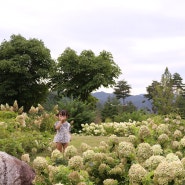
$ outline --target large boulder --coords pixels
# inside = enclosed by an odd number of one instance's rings
[[[35,177],[35,173],[33,169],[26,163],[4,152],[0,152],[0,185],[32,185],[32,182]]]

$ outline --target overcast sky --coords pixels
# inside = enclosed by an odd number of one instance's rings
[[[167,66],[172,75],[178,72],[185,82],[185,0],[5,0],[0,0],[0,43],[4,40],[9,40],[12,34],[20,34],[27,39],[32,38],[36,38],[43,41],[46,47],[50,49],[52,58],[56,60],[61,53],[68,47],[74,50],[79,54],[83,50],[92,50],[97,56],[103,49],[112,53],[115,63],[121,68],[122,72],[118,80],[126,80],[131,87],[131,94],[133,95],[146,93],[146,87],[151,85],[152,81],[159,81]],[[109,92],[113,91],[110,89],[98,89]]]

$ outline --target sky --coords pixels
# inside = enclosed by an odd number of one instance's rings
[[[146,88],[154,81],[160,81],[162,75],[167,67],[171,74],[178,73],[185,83],[185,0],[0,0],[0,43],[6,40],[10,40],[10,36],[14,34],[20,34],[27,39],[34,38],[42,40],[47,48],[50,49],[52,58],[56,60],[64,51],[68,46],[79,54],[84,50],[92,50],[97,56],[101,51],[105,50],[111,53],[114,61],[120,68],[122,73],[116,81],[125,80],[131,87],[131,95],[146,94]],[[112,88],[101,88],[96,91],[114,92]]]

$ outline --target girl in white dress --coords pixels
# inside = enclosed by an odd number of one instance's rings
[[[70,128],[70,124],[71,123],[67,122],[68,115],[69,116],[67,111],[66,110],[62,110],[56,115],[58,116],[58,120],[54,125],[55,128],[57,132],[54,138],[54,142],[56,143],[56,147],[60,152],[64,152],[69,143],[71,139],[70,129],[71,127]]]

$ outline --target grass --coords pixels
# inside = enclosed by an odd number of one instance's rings
[[[99,143],[102,141],[107,141],[109,137],[107,136],[92,136],[76,135],[72,135],[72,139],[70,143],[70,145],[72,145],[76,147],[77,148],[79,148],[81,144],[81,143],[85,143],[92,147],[99,146]],[[120,142],[121,141],[123,141],[126,139],[123,137],[119,137]]]

